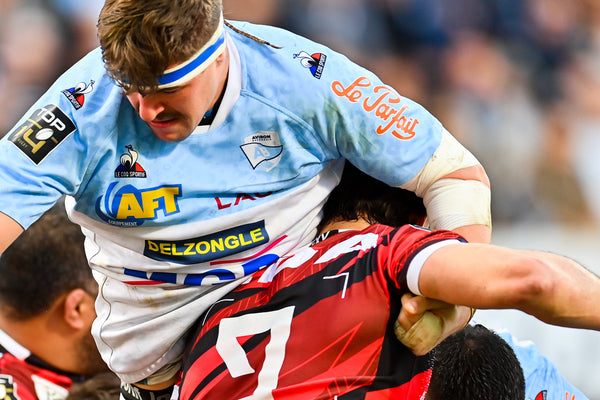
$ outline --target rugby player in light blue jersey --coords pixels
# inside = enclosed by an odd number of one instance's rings
[[[98,26],[101,45],[64,73],[0,142],[0,252],[62,196],[66,194],[70,218],[83,227],[88,258],[100,287],[93,333],[105,361],[125,382],[152,385],[175,379],[186,331],[201,313],[257,270],[311,241],[315,235],[322,205],[339,181],[345,159],[385,183],[411,190],[424,199],[430,227],[455,230],[470,241],[490,242],[491,234],[489,181],[482,166],[427,110],[380,81],[378,77],[325,46],[278,28],[223,20],[221,0],[154,0],[142,1],[108,0],[101,12]],[[462,307],[445,326],[463,327],[471,313]]]

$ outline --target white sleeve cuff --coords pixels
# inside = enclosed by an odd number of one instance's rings
[[[418,254],[415,255],[409,265],[408,264],[407,279],[408,288],[413,294],[422,295],[419,289],[419,279],[421,270],[426,260],[437,250],[451,244],[464,243],[456,239],[450,239],[448,240],[444,240],[430,245],[421,250]]]

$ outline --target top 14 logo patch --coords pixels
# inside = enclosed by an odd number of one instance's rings
[[[70,118],[57,106],[52,103],[35,111],[24,123],[19,126],[8,136],[8,140],[12,142],[37,165],[49,154],[68,136],[76,130],[76,126]]]

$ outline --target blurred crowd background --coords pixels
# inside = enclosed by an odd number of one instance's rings
[[[224,0],[225,18],[280,26],[325,44],[373,71],[402,94],[422,104],[438,118],[484,165],[492,183],[492,210],[496,243],[526,247],[528,238],[538,237],[531,245],[547,250],[559,244],[566,255],[581,251],[579,262],[592,255],[597,266],[600,223],[600,0]],[[32,103],[71,64],[97,45],[95,25],[103,0],[0,0],[0,106],[5,115],[0,121],[0,136],[6,134]],[[579,359],[580,367],[565,365],[563,372],[582,389],[593,390],[600,399],[600,390],[586,380],[586,373],[600,371],[588,363],[598,364],[600,343],[597,332],[586,346],[595,347],[597,358]],[[566,360],[575,356],[565,349]],[[569,348],[561,339],[560,349]],[[560,234],[548,234],[557,228]],[[557,347],[555,341],[546,350]]]

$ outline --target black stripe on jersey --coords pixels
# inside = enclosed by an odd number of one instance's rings
[[[267,301],[264,297],[269,289],[258,289],[254,288],[233,292],[226,296],[227,299],[233,299],[237,302],[251,301],[260,303],[256,306],[230,315],[232,317],[255,313],[259,310],[265,312],[277,310],[290,305],[290,299],[294,299],[295,312],[294,317],[309,309],[318,302],[326,298],[337,295],[343,290],[342,285],[330,284],[323,284],[323,277],[335,275],[349,263],[353,263],[359,252],[354,250],[353,252],[343,254],[335,260],[328,262],[325,268],[295,282],[289,286],[279,288],[272,297],[268,299],[268,306],[262,305]],[[218,324],[203,334],[201,340],[197,340],[201,327],[195,328],[191,338],[196,341],[192,347],[183,354],[187,355],[184,360],[184,375],[182,379],[186,380],[185,370],[196,360],[201,357],[206,348],[202,343],[208,343],[211,347],[215,344],[218,333]],[[354,283],[358,283],[373,273],[373,268],[365,268],[369,263],[359,259],[356,264],[364,264],[364,268],[350,268],[349,287]],[[199,383],[194,382],[197,386],[194,390],[191,398],[195,397],[201,389],[205,385],[226,369],[226,365],[223,361],[206,379]],[[261,334],[251,338],[244,346],[244,350],[248,353],[259,345],[266,337]],[[220,302],[210,309],[210,315],[217,314],[221,310],[230,306],[232,302]],[[364,257],[374,257],[374,251],[369,251]],[[311,293],[311,296],[306,296],[305,293]],[[204,320],[203,315],[198,321]],[[266,336],[271,332],[265,332]],[[190,377],[192,382],[194,377]]]
[[[336,259],[329,262],[320,270],[315,266],[310,276],[303,275],[299,281],[294,281],[288,286],[278,288],[276,292],[272,293],[276,288],[263,289],[251,288],[232,293],[225,298],[248,303],[254,303],[258,305],[227,316],[233,317],[252,313],[274,311],[291,305],[292,298],[295,309],[295,317],[310,309],[322,300],[340,294],[343,289],[343,284],[324,284],[323,278],[338,275],[341,271],[349,273],[347,290],[353,285],[359,283],[377,271],[377,254],[389,245],[391,236],[383,234],[379,248],[370,249],[359,256],[358,251],[342,254]],[[379,381],[376,380],[368,391],[394,387],[410,381],[413,376],[430,368],[430,363],[426,360],[416,360],[412,353],[395,338],[393,327],[395,318],[391,318],[387,326],[377,373]],[[205,343],[211,347],[216,343],[214,339],[218,333],[218,325],[210,329],[208,337],[193,346],[189,354],[191,362],[199,358],[206,347]],[[390,293],[391,315],[398,315],[401,306],[400,298],[402,294],[392,279],[388,277],[387,286]],[[194,396],[205,385],[225,370],[226,366],[222,363],[206,379],[199,383],[191,381],[198,386],[194,390]],[[258,346],[265,337],[254,337],[243,346],[247,353]],[[216,304],[210,311],[211,316],[231,305],[231,301]],[[365,398],[358,393],[364,393],[364,389],[353,392],[360,399]],[[198,329],[192,337],[198,337]],[[345,267],[351,264],[357,264],[349,268]],[[262,305],[268,301],[268,306]]]
[[[426,371],[433,366],[433,359],[427,356],[421,357],[414,356],[411,350],[402,344],[396,337],[394,331],[394,327],[395,321],[401,310],[401,296],[409,290],[406,281],[406,270],[403,266],[395,280],[386,275],[388,292],[390,297],[390,317],[386,328],[386,332],[382,346],[377,374],[380,379],[375,380],[366,390],[368,392],[381,390],[397,386],[399,382],[409,382],[415,375]],[[383,235],[380,247],[386,247],[390,245],[390,241],[402,228],[396,228],[387,235]],[[356,399],[364,399],[364,395],[358,391]],[[338,399],[347,400],[345,396]],[[347,397],[348,400],[353,399],[353,397]],[[407,261],[404,265],[408,265]]]
[[[383,377],[390,377],[396,374],[396,382],[402,382],[419,373],[425,372],[433,367],[433,357],[429,356],[418,357],[414,357],[411,351],[400,342],[396,337],[394,333],[394,328],[395,318],[390,318],[386,331],[386,335],[382,347],[381,356],[378,371]],[[407,277],[407,270],[404,266],[399,271],[395,281],[387,276],[388,284],[388,290],[390,294],[390,316],[398,316],[401,310],[401,296],[408,291]],[[467,242],[452,231],[447,234],[430,231],[430,234],[422,237],[411,246],[408,256],[404,262],[405,266],[409,265],[416,255],[421,251],[427,247],[443,241],[454,239]],[[377,380],[370,386],[369,391],[373,391],[385,389],[389,387],[383,380]],[[399,233],[403,228],[396,228],[388,235],[383,236],[382,245],[389,246],[389,240]],[[399,359],[406,360],[415,360],[412,366],[406,365],[402,368],[390,368]],[[401,372],[405,371],[412,371],[409,375]]]
[[[204,387],[214,380],[218,378],[218,376],[227,370],[227,365],[223,362],[218,366],[200,382],[193,382],[197,385],[190,397],[191,399],[195,398]],[[255,335],[242,345],[242,347],[247,354],[250,350],[256,347],[270,335],[269,331],[258,334]],[[201,353],[195,352],[198,349],[193,349],[191,353],[190,360],[192,362],[198,358]],[[213,334],[218,334],[218,325],[216,328],[212,329],[208,335],[208,337],[212,337]],[[184,375],[182,380],[186,380],[186,375]],[[211,342],[216,344],[216,339]],[[188,353],[184,352],[184,357]],[[188,370],[184,367],[184,371]]]

